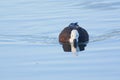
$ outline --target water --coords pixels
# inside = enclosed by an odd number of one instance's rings
[[[83,1],[79,0],[73,1],[75,0],[59,0],[61,1],[53,0],[22,0],[18,1],[14,0],[8,1],[10,0],[2,0],[0,3],[0,60],[0,79],[3,80],[41,80],[74,80],[72,79],[78,80],[82,79],[83,80],[107,80],[105,79],[112,80],[120,80],[120,53],[119,55],[120,49],[120,14],[119,16],[120,10],[120,1],[118,0],[112,1],[114,0],[87,0]],[[90,36],[90,41],[85,51],[79,52],[77,57],[73,56],[72,53],[67,53],[63,52],[61,46],[58,42],[58,36],[61,31],[64,27],[68,26],[72,22],[78,22],[81,27],[85,28],[88,32]]]

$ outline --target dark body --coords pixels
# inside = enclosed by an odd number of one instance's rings
[[[69,52],[71,52],[71,46],[69,41],[71,32],[73,29],[77,30],[79,34],[78,40],[77,44],[81,52],[82,51],[86,48],[85,47],[89,41],[89,36],[86,30],[81,27],[76,23],[72,23],[67,27],[65,27],[59,35],[59,40],[60,44],[62,44],[64,51]]]

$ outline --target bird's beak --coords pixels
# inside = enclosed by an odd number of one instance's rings
[[[73,39],[73,44],[74,48],[77,48],[77,40],[75,39]]]

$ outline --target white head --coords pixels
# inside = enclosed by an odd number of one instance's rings
[[[71,32],[70,39],[70,43],[73,43],[75,38],[78,42],[78,40],[79,34],[77,30],[73,29]]]
[[[71,45],[71,48],[72,52],[75,52],[73,53],[77,52],[77,45],[79,34],[77,30],[73,29],[71,32],[71,33],[69,41]]]

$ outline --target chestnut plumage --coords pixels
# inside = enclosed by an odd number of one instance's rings
[[[81,27],[76,23],[70,23],[69,26],[65,27],[61,32],[59,35],[59,43],[62,44],[63,48],[64,51],[67,52],[72,52],[70,51],[74,52],[72,48],[76,49],[76,51],[81,51],[85,50],[85,48],[87,44],[89,41],[89,37],[88,33],[85,29]]]

